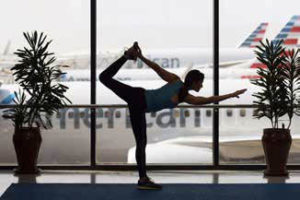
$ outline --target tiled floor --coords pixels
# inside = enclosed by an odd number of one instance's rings
[[[148,175],[153,178],[156,182],[161,183],[236,183],[300,183],[300,171],[290,171],[289,177],[264,177],[262,171],[149,171]],[[85,183],[89,183],[93,184],[98,183],[136,183],[138,177],[136,172],[129,171],[124,172],[114,171],[71,171],[43,170],[40,176],[24,175],[15,177],[12,171],[0,171],[0,196],[4,193],[11,183]]]

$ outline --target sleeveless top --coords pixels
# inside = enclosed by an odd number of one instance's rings
[[[146,112],[153,112],[161,110],[165,108],[173,108],[178,104],[173,103],[171,99],[174,95],[178,93],[183,84],[184,83],[180,80],[177,81],[172,83],[168,83],[163,86],[160,88],[152,90],[146,90],[145,92],[145,96],[147,107]]]

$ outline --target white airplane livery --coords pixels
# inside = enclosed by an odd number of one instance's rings
[[[208,48],[175,48],[173,49],[145,49],[144,54],[151,60],[159,64],[165,68],[171,68],[188,67],[196,65],[205,65],[212,66],[212,49]],[[239,64],[245,60],[250,59],[254,57],[253,53],[251,49],[257,42],[263,38],[268,24],[266,23],[261,23],[244,41],[238,48],[226,48],[220,49],[220,65],[225,67],[229,65]],[[58,55],[57,64],[63,66],[68,65],[75,69],[80,69],[89,68],[90,62],[90,55],[81,52],[79,53],[71,53],[63,55]],[[104,68],[106,67],[123,53],[119,51],[107,51],[103,52],[99,52],[97,58],[97,68]],[[3,54],[1,59],[0,57],[0,70],[13,66],[17,60],[15,56],[7,56]],[[146,67],[139,61],[135,63],[129,61],[123,68],[142,68]],[[5,49],[9,49],[10,41],[7,48]],[[8,50],[3,51],[7,52]]]
[[[212,76],[212,57],[212,49],[200,49],[196,48],[192,49],[168,49],[148,50],[150,51],[145,50],[144,53],[150,59],[157,63],[161,66],[168,69],[181,77],[192,67],[198,67],[206,71],[208,77]],[[222,69],[221,78],[224,77],[230,76],[229,70],[222,70],[223,68],[238,67],[246,68],[244,66],[253,61],[254,57],[252,48],[261,40],[263,39],[268,23],[261,23],[246,39],[237,49],[220,49],[220,69]],[[158,78],[155,73],[154,73],[138,59],[137,62],[128,61],[125,65],[116,78],[120,80],[149,80]],[[90,71],[87,69],[70,69],[66,68],[67,73],[61,76],[61,81],[65,82],[68,81],[90,81]],[[58,61],[58,65],[63,66],[71,65],[73,67],[79,64],[85,66],[90,64],[79,62],[79,60],[84,60],[85,56],[78,56],[74,61],[74,62],[66,57]],[[99,59],[99,63],[102,67],[98,68],[98,73],[102,72],[102,68],[106,67],[118,57],[120,53],[115,55],[105,56],[103,53],[103,60]],[[249,71],[244,74],[241,71],[241,76],[247,77],[248,73],[252,74],[254,73]],[[6,82],[10,83],[14,81],[6,77]],[[234,74],[239,74],[235,68]],[[131,68],[130,71],[126,71],[127,68]],[[7,76],[8,71],[3,75]]]
[[[211,48],[175,48],[173,49],[147,49],[143,50],[143,54],[148,58],[153,61],[157,63],[164,68],[172,68],[189,67],[202,65],[205,67],[212,67],[213,59],[212,52],[213,52]],[[219,64],[220,68],[227,67],[231,67],[246,62],[250,59],[252,59],[255,57],[252,48],[254,47],[264,38],[268,24],[269,23],[261,23],[237,48],[219,48]],[[138,59],[135,67],[133,63],[128,64],[133,68],[143,68],[148,67]]]
[[[243,79],[248,78],[253,78],[257,77],[256,74],[256,69],[250,68],[256,60],[252,59],[247,62],[228,68],[219,68],[219,78],[222,79],[239,78]],[[142,69],[123,69],[121,68],[114,78],[118,80],[124,81],[145,80],[159,80],[160,78],[150,67]],[[63,74],[60,78],[60,82],[75,82],[90,81],[90,70],[65,70],[66,74]],[[197,69],[204,73],[206,78],[213,79],[213,68],[207,68],[202,66],[200,67],[195,66],[193,67],[188,67],[176,68],[168,69],[168,71],[174,73],[183,79],[188,71],[192,69]],[[104,70],[97,70],[97,73],[99,74]],[[100,79],[97,75],[97,81]]]

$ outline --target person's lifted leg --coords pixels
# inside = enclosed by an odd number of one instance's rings
[[[128,103],[131,102],[134,97],[135,92],[136,94],[136,89],[119,81],[114,79],[113,76],[117,75],[116,74],[124,64],[127,60],[136,60],[137,58],[137,51],[134,46],[133,46],[126,51],[125,52],[123,56],[122,56],[108,67],[99,75],[99,79],[106,87],[110,89],[117,95],[121,98]]]

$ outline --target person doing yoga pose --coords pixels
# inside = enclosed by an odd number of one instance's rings
[[[154,62],[144,57],[140,48],[136,41],[133,46],[128,49],[122,56],[113,63],[99,75],[100,81],[128,104],[130,119],[136,143],[136,150],[135,155],[138,169],[139,177],[137,185],[137,189],[162,189],[161,185],[157,184],[149,178],[146,172],[146,146],[147,142],[146,129],[146,119],[145,114],[148,112],[155,112],[167,108],[171,109],[175,107],[180,103],[184,102],[195,105],[202,105],[221,101],[229,98],[238,97],[246,91],[246,89],[239,90],[225,95],[206,97],[189,95],[189,90],[199,91],[202,87],[205,75],[198,70],[189,70],[183,83],[176,74],[171,73],[164,69]],[[127,60],[135,60],[138,58],[151,68],[167,83],[160,88],[153,90],[147,90],[141,87],[132,87],[116,80],[113,77]]]

